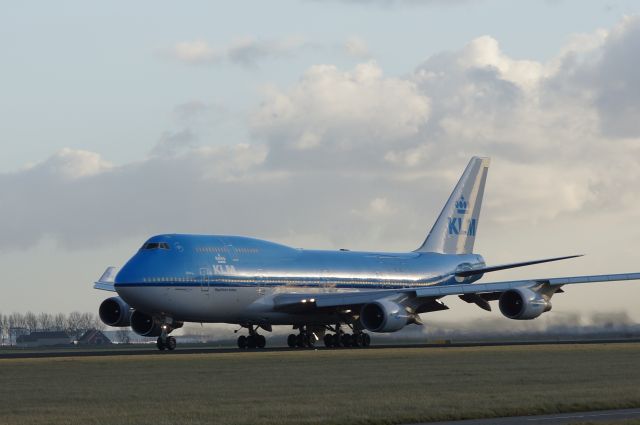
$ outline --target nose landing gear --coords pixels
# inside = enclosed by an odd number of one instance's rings
[[[177,343],[175,337],[169,336],[165,336],[164,341],[162,336],[159,336],[156,343],[158,349],[162,351],[166,349],[170,350],[171,351],[175,350]]]
[[[156,344],[158,349],[162,351],[166,350],[172,351],[176,349],[177,343],[176,338],[168,335],[175,329],[182,326],[182,322],[175,322],[169,318],[165,318],[163,323],[160,327],[161,331],[160,335],[157,339]]]

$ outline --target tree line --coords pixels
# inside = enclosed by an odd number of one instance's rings
[[[96,314],[90,313],[72,312],[68,314],[62,313],[35,313],[30,311],[25,313],[16,313],[4,314],[0,313],[0,340],[3,344],[7,342],[12,345],[17,337],[17,336],[37,331],[64,331],[71,337],[75,339],[79,338],[88,330],[93,329],[104,330],[106,327]]]

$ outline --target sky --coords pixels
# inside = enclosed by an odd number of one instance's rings
[[[121,266],[150,235],[161,233],[240,234],[307,248],[409,251],[420,245],[471,155],[491,156],[492,160],[475,249],[491,264],[583,253],[584,258],[491,274],[486,281],[640,271],[638,257],[640,189],[640,3],[630,1],[366,0],[283,0],[274,2],[240,0],[235,2],[188,1],[92,2],[0,2],[0,271],[0,311],[94,311],[107,294],[91,288],[107,266]],[[574,286],[554,298],[552,315],[597,312],[625,312],[639,322],[640,283],[628,282]],[[432,313],[439,320],[470,320],[490,314],[454,298],[451,311]]]

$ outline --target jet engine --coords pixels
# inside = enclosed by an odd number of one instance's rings
[[[537,318],[543,313],[551,310],[552,306],[548,298],[539,293],[528,288],[515,288],[502,293],[499,299],[499,307],[502,314],[508,318],[518,320],[529,320]]]
[[[131,316],[131,327],[133,331],[142,336],[151,337],[156,337],[161,335],[162,331],[160,324],[156,322],[152,316],[142,312],[136,309]]]
[[[412,316],[406,311],[405,307],[397,303],[387,300],[381,300],[366,304],[362,307],[360,315],[360,322],[364,328],[372,332],[394,332],[401,329],[412,321]]]
[[[103,323],[109,326],[116,327],[122,327],[129,326],[131,322],[131,308],[126,302],[119,297],[111,297],[102,302],[99,308],[99,316]]]

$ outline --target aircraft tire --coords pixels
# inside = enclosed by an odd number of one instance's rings
[[[262,335],[257,335],[256,338],[256,344],[258,348],[265,348],[266,344],[266,338]]]
[[[356,333],[358,334],[354,334],[352,338],[352,346],[355,347],[359,347],[363,346],[363,337],[361,333]]]
[[[296,337],[296,347],[301,348],[305,347],[306,344],[305,343],[304,335],[302,334],[298,334]]]
[[[162,341],[161,337],[158,337],[156,344],[158,349],[162,351],[166,348],[164,343]]]
[[[297,343],[296,339],[297,339],[295,334],[289,334],[287,338],[287,343],[290,348],[295,348]]]
[[[239,348],[242,349],[246,349],[247,347],[247,337],[243,335],[242,335],[238,337],[237,342]]]
[[[175,350],[177,343],[175,337],[168,337],[166,343],[166,348],[171,351]]]
[[[362,335],[363,339],[362,344],[363,347],[369,347],[371,342],[371,338],[369,334],[363,333]]]
[[[247,338],[247,348],[252,349],[256,348],[257,344],[256,337],[253,335],[249,335]]]
[[[333,347],[333,335],[331,334],[325,334],[324,339],[323,337],[325,347],[329,348]]]
[[[335,347],[340,347],[340,342],[341,344],[340,338],[338,334],[333,334],[332,337],[332,346]]]
[[[341,341],[343,346],[346,347],[351,347],[352,345],[352,335],[347,333],[346,333],[342,335]]]

